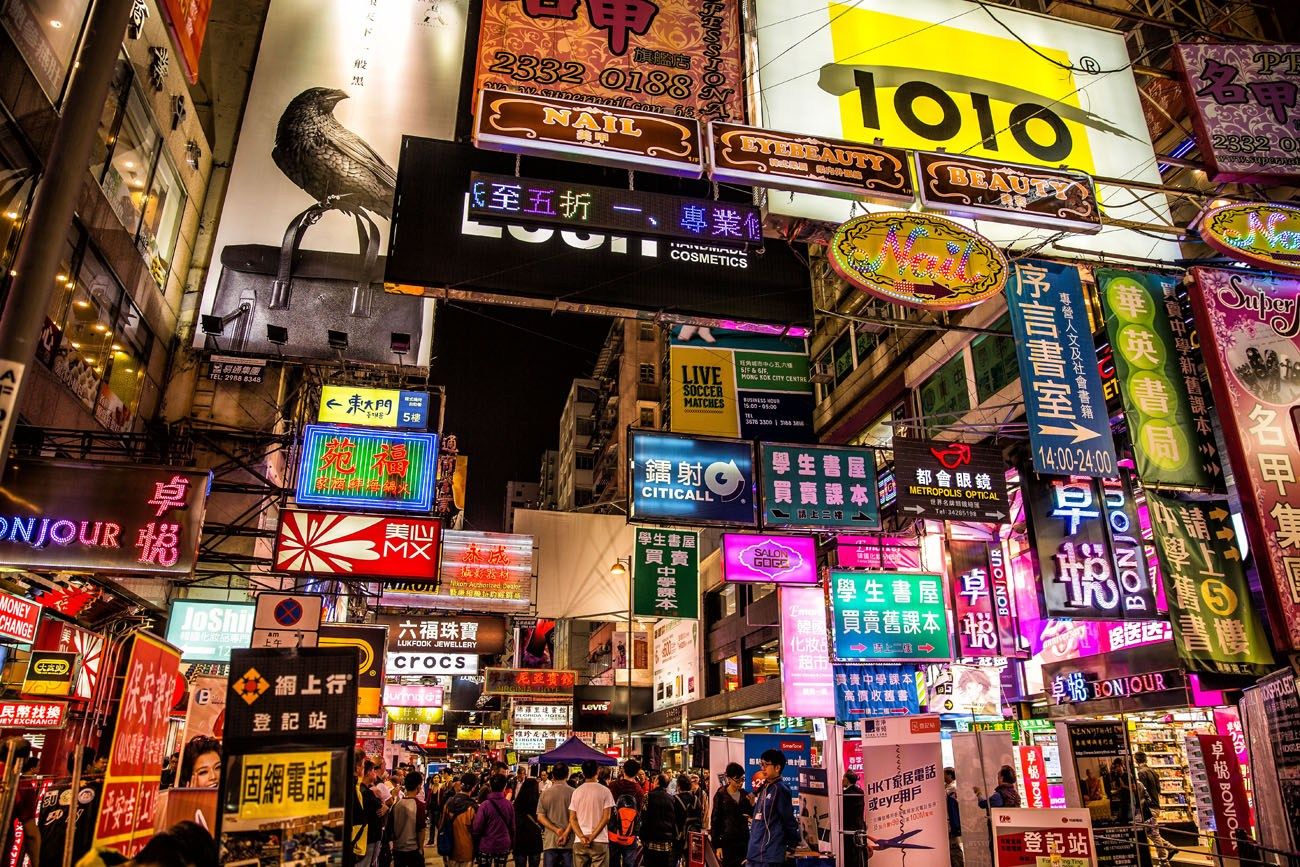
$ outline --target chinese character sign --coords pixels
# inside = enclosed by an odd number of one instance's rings
[[[937,714],[866,719],[861,724],[862,789],[864,793],[866,814],[878,847],[871,859],[871,867],[914,867],[943,863],[947,860],[948,834],[944,784],[942,775],[941,724]]]
[[[699,611],[699,532],[694,530],[674,530],[655,528],[636,528],[633,557],[634,616],[669,618],[697,618]]]
[[[315,747],[348,747],[355,739],[358,702],[358,650],[353,647],[321,647],[292,649],[248,649],[232,651],[227,692],[225,733],[227,746],[233,753],[286,744],[309,744]]]
[[[763,471],[763,522],[765,527],[870,529],[879,526],[879,515],[875,451],[863,448],[819,447],[765,443],[760,446]]]
[[[861,665],[832,663],[835,719],[842,724],[850,725],[869,717],[897,715],[913,715],[921,712],[919,682],[921,676],[916,666],[907,664]]]
[[[1254,558],[1266,593],[1271,597],[1270,614],[1277,617],[1274,633],[1283,647],[1300,647],[1300,486],[1297,481],[1300,453],[1292,413],[1300,401],[1300,380],[1291,373],[1300,369],[1300,279],[1264,277],[1247,272],[1194,268],[1191,299],[1206,366],[1241,497]]]
[[[169,715],[177,685],[181,659],[176,649],[143,632],[137,632],[132,639],[122,680],[114,731],[104,780],[101,807],[95,829],[94,845],[111,847],[127,855],[134,855],[154,833],[155,806],[159,788],[156,772],[163,757]]]
[[[906,570],[922,570],[922,554],[918,538],[897,536],[873,535],[856,536],[848,535],[837,535],[835,540],[836,546],[836,565],[845,569]]]
[[[428,589],[396,587],[400,598],[405,598],[412,604],[419,604],[418,599],[425,599],[430,607],[448,606],[473,610],[515,612],[526,610],[532,600],[534,557],[534,538],[528,535],[456,530],[448,530],[443,533],[443,550],[439,585],[435,593]]]
[[[377,577],[407,579],[431,584],[438,574],[442,525],[438,519],[397,516],[388,517],[287,509],[281,509],[275,556],[276,571],[317,575],[338,574],[354,577]]]
[[[494,668],[485,668],[483,694],[489,695],[557,697],[574,695],[577,676],[576,672],[569,670],[557,670]]]
[[[1144,619],[1156,616],[1153,590],[1145,568],[1118,568],[1113,552],[1106,499],[1096,479],[1085,476],[1040,476],[1030,473],[1024,479],[1026,513],[1037,559],[1045,612],[1050,617],[1103,620]]]
[[[1293,62],[1300,45],[1240,43],[1222,44],[1200,43],[1178,45],[1175,50],[1202,153],[1209,162],[1212,181],[1245,181],[1294,176],[1300,172],[1299,142],[1295,126],[1300,119]]]
[[[829,718],[834,716],[836,709],[828,642],[827,613],[824,593],[821,588],[783,586],[779,588],[781,651],[780,655],[782,702],[783,712],[788,716]]]
[[[1139,475],[1145,484],[1193,487],[1205,490],[1222,489],[1222,475],[1209,417],[1208,396],[1203,388],[1194,351],[1195,338],[1178,295],[1181,282],[1170,276],[1099,268],[1096,277]]]
[[[946,660],[952,658],[942,576],[936,574],[893,572],[872,573],[832,571],[827,591],[831,601],[833,645],[832,658],[841,662],[859,662],[881,660]]]
[[[446,616],[439,617],[416,615],[386,615],[378,618],[377,622],[388,627],[388,650],[399,653],[420,652],[443,652],[494,655],[505,651],[507,634],[506,620],[501,617],[467,615],[462,617]]]
[[[1016,745],[1015,750],[1021,786],[1025,795],[1025,804],[1029,809],[1046,809],[1050,807],[1050,795],[1043,748],[1039,746]]]
[[[1074,474],[1096,477],[1113,476],[1117,472],[1116,457],[1088,315],[1088,310],[1077,267],[1038,260],[1024,260],[1014,263],[1006,291],[1028,417],[1034,468],[1041,473]]]
[[[475,91],[485,86],[547,88],[577,97],[596,97],[593,102],[612,105],[636,104],[641,108],[702,119],[744,121],[743,89],[735,86],[742,78],[739,4],[729,0],[702,5],[684,0],[488,0],[484,3],[479,41]]]
[[[16,460],[8,463],[0,491],[0,539],[0,561],[13,567],[172,575],[187,575],[194,569],[211,473],[130,464],[98,465],[56,461]]]
[[[1098,860],[1092,829],[1092,819],[1088,808],[1026,809],[995,808],[991,811],[995,867],[1096,867]]]
[[[1175,642],[1191,670],[1212,673],[1263,674],[1272,666],[1273,656],[1251,597],[1228,513],[1222,502],[1185,502],[1148,491],[1154,539],[1164,577]]]
[[[1006,468],[1001,449],[995,446],[975,445],[957,442],[941,442],[897,437],[893,444],[897,479],[899,512],[904,517],[1005,523],[1008,519],[1008,503],[1005,479]]]
[[[727,533],[722,536],[722,573],[724,582],[737,583],[765,583],[810,585],[818,583],[816,539],[810,536],[738,533]]]
[[[236,761],[240,768],[237,784],[229,787],[227,794],[235,798],[238,820],[267,820],[301,818],[326,814],[331,809],[332,775],[332,753],[311,751],[286,753],[261,753],[241,756]]]
[[[1214,814],[1219,854],[1232,858],[1238,855],[1236,832],[1240,829],[1250,832],[1252,824],[1250,807],[1247,798],[1243,773],[1231,736],[1199,734],[1197,739],[1204,762],[1210,789],[1210,798]]]
[[[947,543],[952,568],[950,573],[954,615],[957,633],[957,657],[1004,657],[1018,655],[1015,642],[1016,624],[1010,608],[1010,597],[1000,542],[953,539]],[[994,547],[999,568],[996,576],[993,569]]]
[[[318,419],[321,423],[355,425],[362,425],[371,427],[424,430],[428,424],[430,394],[422,392],[326,385],[322,387]]]
[[[295,499],[298,505],[334,506],[427,512],[432,506],[438,451],[436,434],[385,432],[340,426],[306,425],[300,453]]]
[[[629,433],[630,473],[630,518],[635,521],[690,524],[725,524],[753,526],[756,520],[755,508],[753,447],[749,442],[673,435],[633,430]]]

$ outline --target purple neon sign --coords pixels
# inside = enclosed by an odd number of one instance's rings
[[[723,581],[738,583],[771,583],[787,585],[814,585],[818,583],[815,539],[810,536],[729,533],[723,535]]]

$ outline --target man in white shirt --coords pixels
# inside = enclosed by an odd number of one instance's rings
[[[585,783],[574,792],[569,808],[569,826],[573,832],[573,867],[606,867],[609,853],[607,827],[615,804],[614,799],[608,788],[597,782],[598,764],[590,760],[583,763],[581,767]]]

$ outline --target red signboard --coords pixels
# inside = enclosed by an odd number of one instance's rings
[[[1242,829],[1249,831],[1252,825],[1250,808],[1247,799],[1242,770],[1232,738],[1228,736],[1197,734],[1210,786],[1211,801],[1216,823],[1216,835],[1220,855],[1230,857],[1238,856],[1237,830]]]
[[[39,730],[57,729],[65,726],[67,702],[59,701],[8,700],[0,701],[0,729]]]
[[[1048,780],[1043,751],[1041,746],[1015,746],[1017,761],[1026,796],[1026,807],[1034,809],[1046,809],[1051,806]]]
[[[577,672],[564,670],[543,670],[496,668],[485,668],[484,673],[484,687],[483,691],[484,695],[563,696],[572,696],[574,692]]]
[[[42,608],[40,604],[4,593],[0,593],[0,639],[29,644],[34,641]]]
[[[1300,279],[1265,276],[1246,271],[1193,268],[1192,305],[1208,375],[1241,497],[1251,549],[1263,584],[1275,604],[1267,606],[1278,642],[1286,649],[1300,648],[1300,476],[1300,452],[1294,419],[1300,400],[1300,384],[1284,372],[1300,366]],[[1205,598],[1205,605],[1235,611],[1237,600],[1216,592],[1214,601]]]
[[[154,834],[155,808],[159,787],[158,769],[163,757],[169,713],[180,664],[180,651],[151,635],[137,631],[134,636],[121,683],[120,697],[93,845],[114,848],[128,857],[133,857]]]
[[[441,523],[439,519],[392,516],[376,516],[286,509],[281,511],[275,555],[275,571],[316,574],[341,574],[365,577],[392,578],[433,582],[438,576],[441,541]]]
[[[212,0],[161,0],[160,5],[166,17],[168,28],[183,63],[186,76],[191,84],[197,83],[199,75],[198,62],[205,36]]]

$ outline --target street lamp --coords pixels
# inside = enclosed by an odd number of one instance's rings
[[[610,575],[616,579],[626,578],[628,591],[626,647],[625,646],[626,668],[626,688],[627,694],[626,711],[627,719],[625,760],[631,757],[632,741],[632,716],[631,712],[632,696],[633,621],[633,578],[631,568],[631,557],[619,558],[609,567]]]

